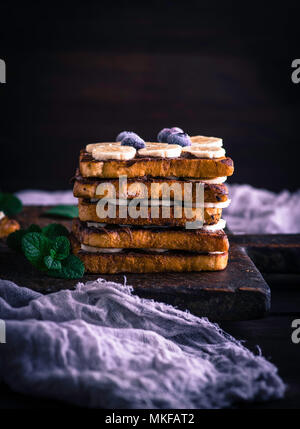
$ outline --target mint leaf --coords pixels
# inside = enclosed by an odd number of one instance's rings
[[[54,249],[50,249],[50,256],[54,259],[55,259],[56,253]]]
[[[29,262],[37,268],[45,271],[44,256],[49,254],[50,249],[51,245],[51,241],[46,237],[40,233],[36,232],[30,232],[25,234],[22,240],[22,249],[26,258],[30,261]]]
[[[84,266],[80,259],[70,253],[70,242],[68,238],[69,234],[68,230],[63,226],[59,224],[50,224],[42,229],[37,225],[32,224],[27,230],[19,230],[9,235],[7,242],[8,246],[13,249],[19,251],[23,251],[25,256],[31,264],[49,276],[53,277],[69,279],[74,279],[82,277],[84,273]]]
[[[62,266],[61,270],[57,271],[53,270],[48,270],[47,275],[54,277],[69,279],[73,279],[80,278],[83,276],[84,272],[84,266],[82,262],[79,258],[74,255],[69,255],[66,259],[61,262]]]
[[[26,232],[25,230],[21,229],[22,230],[18,230],[12,233],[7,237],[7,241],[6,241],[9,248],[18,252],[22,252],[22,240]]]
[[[70,252],[70,244],[69,240],[65,237],[61,236],[62,237],[57,237],[54,244],[51,249],[50,252],[53,251],[55,252],[55,259],[60,260],[66,259]]]
[[[18,213],[22,210],[22,203],[15,195],[8,193],[0,193],[0,211],[3,211],[7,216],[11,216]]]
[[[78,208],[77,206],[69,205],[58,205],[54,207],[45,212],[45,214],[57,216],[61,217],[72,218],[78,217]]]
[[[70,279],[75,278],[80,278],[83,276],[84,272],[84,266],[82,262],[79,258],[74,255],[71,254],[63,261],[62,266],[62,271],[65,277]]]
[[[35,224],[31,224],[26,231],[26,233],[29,232],[42,232],[42,230],[39,226]]]
[[[61,262],[57,260],[56,260],[50,256],[45,256],[44,258],[44,262],[46,266],[49,270],[61,270]]]
[[[68,231],[63,225],[55,223],[53,223],[44,227],[42,230],[43,235],[44,235],[49,238],[53,239],[59,236],[63,236],[67,237],[69,236],[69,232]]]

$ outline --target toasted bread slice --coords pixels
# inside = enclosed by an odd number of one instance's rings
[[[113,185],[116,192],[116,198],[126,198],[130,199],[135,198],[162,198],[163,195],[169,195],[163,190],[166,183],[166,189],[170,188],[170,199],[174,199],[174,193],[178,189],[183,200],[185,197],[185,184],[189,181],[171,179],[149,178],[140,178],[130,179],[123,183],[116,179],[107,179],[85,178],[77,174],[74,184],[73,193],[75,197],[88,199],[93,198],[101,198],[107,196],[107,191],[98,193],[97,189],[99,185],[110,182]],[[226,185],[222,184],[204,184],[204,202],[223,202],[228,200],[228,189]],[[196,183],[200,182],[192,180],[192,202],[196,202]],[[153,190],[153,184],[158,184],[158,193],[153,196],[152,192]]]
[[[16,220],[8,218],[7,215],[0,220],[0,238],[2,238],[6,237],[12,233],[20,229],[20,225]]]
[[[232,176],[234,169],[232,158],[224,157],[215,159],[197,158],[187,153],[182,154],[179,158],[160,158],[140,157],[138,156],[133,159],[125,161],[112,160],[100,161],[96,160],[86,151],[82,150],[80,154],[79,164],[80,168],[80,172],[83,177],[114,178],[119,178],[120,175],[125,175],[129,178],[144,177],[144,176],[157,177],[169,177],[173,176],[177,177],[200,178],[207,179],[225,176]]]
[[[99,218],[96,211],[96,203],[94,203],[84,199],[78,199],[79,219],[83,221],[97,222],[110,224],[151,225],[163,226],[163,225],[184,227],[187,222],[192,222],[197,219],[196,214],[197,208],[191,209],[193,213],[195,213],[194,217],[186,217],[183,209],[182,212],[182,217],[178,218],[175,217],[175,208],[171,206],[168,217],[163,217],[163,209],[160,205],[158,209],[159,213],[159,218],[152,217],[151,207],[148,207],[147,212],[147,217],[139,217],[135,218],[128,216],[125,218],[119,216],[119,206],[116,206],[116,217],[113,218],[109,217]],[[222,208],[210,208],[204,207],[204,224],[210,225],[215,224],[219,221],[222,215]]]
[[[109,254],[105,253],[94,253],[81,250],[81,246],[78,240],[73,236],[70,237],[71,243],[73,253],[79,257],[84,264],[86,272],[91,273],[104,274],[127,273],[181,272],[196,271],[216,271],[226,269],[228,258],[228,252],[216,254],[201,254],[175,251],[171,251],[161,254],[149,253],[138,251],[125,251],[118,253]]]
[[[74,219],[72,229],[74,235],[80,243],[89,246],[107,248],[119,248],[142,249],[148,248],[159,249],[181,250],[193,252],[227,252],[229,247],[228,239],[223,230],[215,232],[210,232],[203,230],[190,230],[174,228],[153,228],[149,229],[141,227],[131,227],[109,226],[96,228],[94,227],[88,227],[86,223],[82,222],[78,219]]]

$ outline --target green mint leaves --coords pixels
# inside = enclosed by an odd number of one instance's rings
[[[50,240],[39,232],[30,232],[26,233],[22,239],[22,249],[25,256],[31,264],[40,270],[45,271],[47,267],[45,266],[44,261],[44,256],[49,254],[51,246]]]
[[[45,212],[45,214],[50,215],[63,217],[68,218],[74,218],[78,217],[78,208],[77,206],[69,205],[58,205],[54,207]]]
[[[44,262],[46,266],[49,270],[55,270],[53,271],[61,270],[62,266],[60,261],[55,259],[51,256],[45,256],[44,258]]]
[[[70,242],[68,238],[69,234],[67,229],[63,226],[59,224],[51,224],[41,229],[38,225],[32,225],[26,230],[19,230],[9,235],[7,241],[8,246],[14,250],[22,252],[30,263],[35,267],[49,276],[53,277],[71,279],[81,278],[84,273],[84,266],[80,259],[70,253]]]
[[[52,277],[56,277],[69,279],[73,279],[80,278],[83,276],[84,272],[84,266],[82,262],[74,255],[70,254],[67,258],[62,261],[61,262],[61,269],[59,270],[51,270],[50,274]]]
[[[54,244],[51,250],[51,257],[56,259],[59,260],[64,260],[69,255],[70,251],[70,244],[69,240],[65,237],[64,236],[60,236],[55,239],[55,240]]]
[[[53,239],[59,236],[63,236],[67,237],[69,236],[69,232],[68,231],[64,226],[59,224],[54,223],[48,225],[41,230],[43,234],[44,235],[51,239]]]
[[[22,210],[22,203],[17,197],[12,194],[8,193],[4,193],[0,192],[0,211],[4,211],[5,215],[10,216],[14,215],[18,213]]]

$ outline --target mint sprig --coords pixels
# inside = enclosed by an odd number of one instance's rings
[[[84,273],[84,266],[80,259],[74,255],[70,254],[70,242],[68,238],[69,234],[67,229],[63,226],[59,224],[51,224],[41,229],[38,225],[32,225],[26,230],[20,230],[10,234],[7,240],[8,246],[14,250],[22,252],[28,261],[35,267],[49,276],[69,279],[73,279],[82,277]]]
[[[64,278],[73,279],[80,278],[83,276],[84,272],[84,266],[82,262],[74,255],[70,254],[66,259],[61,262],[62,266],[60,270],[51,270],[51,276],[53,277]],[[80,264],[78,262],[79,260]]]
[[[60,261],[58,260],[57,260],[51,256],[45,256],[44,258],[44,262],[47,268],[50,270],[58,271],[62,269],[61,268],[62,266]]]
[[[0,211],[2,211],[8,216],[12,216],[18,213],[22,210],[22,202],[14,195],[13,194],[0,192]]]
[[[42,234],[38,232],[29,232],[24,235],[22,239],[22,249],[25,256],[31,264],[42,271],[46,271],[47,267],[45,265],[44,260],[44,256],[46,256],[50,253],[51,245],[51,241],[47,237]]]
[[[64,236],[60,236],[56,238],[53,246],[50,250],[51,254],[50,252],[51,257],[57,260],[64,260],[69,255],[70,251],[70,244],[69,240],[65,237]]]

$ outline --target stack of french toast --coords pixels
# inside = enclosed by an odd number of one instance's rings
[[[229,205],[228,191],[224,181],[234,172],[233,161],[225,155],[222,139],[213,137],[197,136],[191,137],[178,127],[161,129],[157,137],[158,142],[146,142],[134,132],[124,131],[118,135],[115,142],[88,144],[80,153],[79,166],[74,179],[74,196],[78,198],[79,218],[74,220],[71,239],[73,252],[84,262],[86,272],[107,274],[121,273],[187,272],[192,271],[217,271],[227,267],[229,243],[224,228],[226,223],[222,218],[222,209]]]

